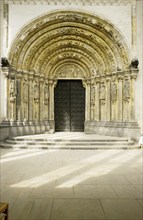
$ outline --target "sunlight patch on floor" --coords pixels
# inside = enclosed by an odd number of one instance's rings
[[[43,185],[51,182],[57,179],[58,178],[64,177],[73,173],[79,170],[83,173],[82,174],[77,180],[77,177],[75,177],[75,180],[73,179],[74,184],[77,184],[85,179],[85,175],[87,171],[87,174],[92,171],[94,174],[93,169],[93,167],[91,170],[91,165],[94,166],[92,165],[97,166],[94,168],[95,170],[95,174],[97,172],[97,176],[100,175],[104,175],[109,172],[109,169],[105,170],[102,170],[100,168],[98,173],[97,170],[98,168],[96,167],[103,165],[107,164],[106,163],[106,159],[108,159],[109,162],[113,156],[114,158],[116,154],[119,154],[119,152],[109,151],[99,155],[95,155],[86,159],[81,160],[71,165],[71,164],[53,171],[49,172],[44,174],[27,180],[19,182],[19,183],[11,185],[11,187],[15,187],[22,188],[26,187],[33,188],[39,187]],[[67,183],[65,186],[65,187],[70,185],[72,183]],[[82,169],[88,169],[88,171],[83,170],[83,172]],[[102,163],[97,163],[97,162],[101,162]],[[88,177],[86,175],[86,177],[87,179]],[[87,162],[88,160],[88,164]],[[83,176],[84,174],[84,178]]]

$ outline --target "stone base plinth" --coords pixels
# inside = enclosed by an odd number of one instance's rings
[[[51,130],[54,132],[54,121],[49,121],[37,122],[31,121],[33,122],[25,122],[27,123],[19,122],[2,122],[0,125],[0,141],[2,141],[6,139],[8,139],[12,137],[18,136],[40,134],[47,132]]]
[[[91,121],[85,121],[85,133],[89,134],[92,133],[100,134],[105,135],[111,136],[124,137],[129,137],[134,140],[138,140],[140,136],[140,129],[137,123],[135,122],[109,122],[101,121],[103,122]]]

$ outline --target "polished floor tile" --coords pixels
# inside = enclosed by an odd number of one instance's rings
[[[104,213],[101,205],[99,200],[95,199],[59,199],[55,199],[53,205],[52,213],[51,215],[51,219],[59,220],[62,219],[62,220],[67,219],[81,220],[82,219],[105,219]]]
[[[112,219],[121,219],[138,220],[142,220],[143,214],[143,210],[141,206],[140,206],[136,200],[130,199],[101,199],[101,201],[105,214],[106,218],[111,220]]]
[[[143,218],[142,181],[143,174],[142,170],[143,158],[142,150],[57,150],[23,150],[1,149],[0,190],[0,201],[9,203],[9,220],[98,220],[102,219],[107,220],[140,220]]]

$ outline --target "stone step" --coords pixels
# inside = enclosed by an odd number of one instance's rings
[[[40,149],[132,149],[137,147],[131,139],[127,137],[117,137],[105,136],[93,134],[76,133],[70,132],[69,133],[63,132],[62,133],[58,132],[60,133],[48,134],[43,134],[19,136],[8,139],[4,142],[1,143],[1,147],[6,148],[19,148]]]
[[[45,149],[56,150],[63,149],[70,150],[74,149],[81,150],[91,150],[114,149],[133,149],[138,148],[140,147],[136,145],[126,144],[128,143],[124,144],[114,145],[113,144],[107,145],[101,143],[90,145],[92,144],[88,144],[84,145],[83,144],[79,145],[73,144],[75,145],[65,145],[61,144],[49,145],[51,144],[43,145],[28,145],[23,143],[19,144],[14,144],[3,142],[1,142],[0,145],[2,148],[6,148],[23,149]]]
[[[32,142],[30,141],[39,142],[53,142],[51,141],[56,142],[65,142],[69,141],[70,143],[70,141],[75,142],[96,142],[100,141],[105,142],[116,142],[120,141],[121,143],[121,141],[126,142],[124,141],[128,142],[130,140],[127,138],[118,138],[114,139],[116,138],[112,139],[113,138],[104,139],[100,138],[102,139],[96,138],[98,139],[51,139],[53,138],[49,139],[43,139],[45,138],[41,139],[43,138],[38,139],[40,138],[33,139],[35,138],[20,138],[16,137],[18,138],[13,138],[9,140],[6,141],[10,141],[17,142],[19,141],[22,142],[20,141]]]
[[[118,140],[114,141],[110,140],[87,140],[89,141],[85,140],[63,140],[59,141],[55,140],[40,141],[34,140],[36,141],[27,140],[29,141],[21,141],[17,140],[19,141],[13,140],[6,140],[6,143],[13,145],[21,144],[24,145],[60,145],[58,144],[63,145],[132,145],[135,143],[132,141]]]

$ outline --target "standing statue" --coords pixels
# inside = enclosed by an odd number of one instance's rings
[[[44,103],[47,104],[48,104],[48,97],[49,99],[48,93],[48,89],[47,85],[45,85],[44,90]]]
[[[115,82],[111,84],[111,101],[113,101],[113,102],[117,101],[117,86]]]
[[[35,83],[34,88],[34,101],[36,101],[36,103],[39,99],[39,87],[38,83]]]
[[[16,90],[15,81],[16,80],[12,79],[10,81],[10,102],[14,102],[16,97]]]

